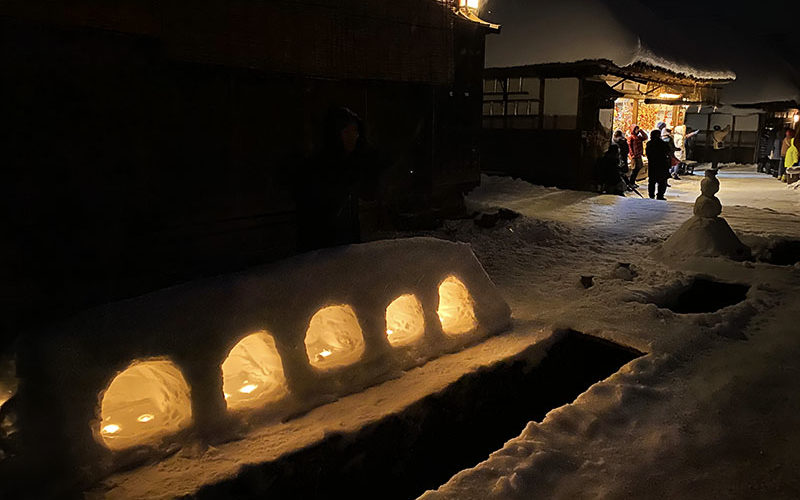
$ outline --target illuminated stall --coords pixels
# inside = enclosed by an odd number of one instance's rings
[[[627,133],[634,124],[646,131],[654,130],[658,122],[665,122],[669,128],[685,124],[687,113],[690,107],[713,107],[719,104],[718,92],[721,86],[732,80],[717,78],[716,79],[691,77],[639,63],[626,68],[615,74],[608,74],[603,77],[607,84],[624,95],[615,101],[612,126],[613,130],[621,130]]]
[[[718,93],[722,85],[732,81],[726,76],[711,78],[692,77],[663,68],[640,62],[621,67],[608,60],[585,60],[571,63],[548,63],[520,66],[487,68],[484,73],[484,92],[482,157],[483,171],[510,174],[540,184],[582,189],[592,186],[593,165],[607,148],[614,130],[628,132],[634,123],[649,132],[662,120],[672,127],[684,123],[689,105],[713,106],[718,104]]]
[[[653,130],[659,121],[665,122],[669,127],[684,124],[687,110],[690,106],[686,104],[673,105],[664,103],[649,103],[645,100],[625,97],[616,99],[615,103],[612,129],[628,132],[635,123],[645,130]]]

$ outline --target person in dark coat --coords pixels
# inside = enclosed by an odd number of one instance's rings
[[[623,134],[622,130],[616,130],[614,133],[612,142],[618,147],[619,153],[619,164],[621,172],[626,175],[628,172],[629,167],[628,166],[629,148],[627,140]]]
[[[667,186],[667,180],[670,175],[670,162],[671,152],[668,144],[661,139],[661,131],[658,129],[651,131],[650,140],[647,144],[646,151],[646,155],[648,159],[648,193],[650,198],[656,198],[663,201]]]
[[[684,156],[684,160],[694,160],[694,148],[696,140],[699,130],[693,130],[692,127],[686,126],[686,134],[684,139],[683,146],[685,152]]]
[[[622,183],[623,177],[620,168],[620,155],[618,145],[611,143],[604,155],[598,159],[595,165],[595,175],[599,188],[599,192],[611,194],[624,195],[624,184]]]
[[[296,175],[295,183],[298,223],[298,248],[303,251],[360,242],[359,205],[359,195],[371,185],[362,132],[362,123],[358,116],[348,108],[332,108],[325,119],[322,144]]]

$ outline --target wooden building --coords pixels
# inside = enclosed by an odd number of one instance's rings
[[[729,80],[695,78],[643,63],[620,67],[607,60],[587,60],[573,63],[551,63],[486,69],[484,76],[482,159],[484,171],[510,174],[533,182],[567,188],[586,189],[592,184],[592,171],[595,161],[606,150],[614,129],[626,131],[635,122],[648,131],[660,120],[676,125],[683,123],[686,110],[690,104],[717,104],[719,87]]]
[[[687,125],[699,131],[693,153],[693,160],[701,162],[711,161],[711,138],[709,133],[716,124],[723,128],[730,126],[731,130],[722,155],[722,162],[746,164],[759,163],[759,170],[777,172],[779,152],[775,155],[771,154],[773,149],[779,149],[786,130],[792,129],[800,133],[800,107],[794,100],[735,104],[731,106],[709,107],[691,107],[687,113]]]
[[[394,217],[458,206],[462,191],[479,183],[478,143],[485,34],[498,28],[480,21],[469,8],[449,0],[316,0],[210,0],[205,2],[72,0],[64,2],[9,0],[0,5],[0,60],[2,67],[4,229],[1,313],[8,333],[37,320],[209,274],[231,271],[295,252],[295,224],[292,182],[298,165],[315,149],[324,115],[331,106],[347,106],[362,117],[369,142],[389,160],[392,173],[386,183],[384,207]]]
[[[691,106],[686,113],[686,125],[694,130],[700,130],[694,142],[691,160],[699,162],[712,162],[712,142],[711,133],[716,125],[723,129],[730,126],[730,131],[725,139],[721,159],[722,163],[736,163],[751,164],[757,161],[759,145],[761,141],[759,137],[761,131],[766,125],[768,120],[767,113],[762,109],[751,107],[727,106]]]

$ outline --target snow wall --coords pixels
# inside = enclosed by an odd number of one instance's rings
[[[37,335],[25,335],[17,352],[17,373],[21,383],[15,398],[23,453],[77,466],[94,478],[189,442],[218,442],[241,436],[248,426],[271,419],[286,418],[344,394],[354,392],[508,327],[511,311],[468,246],[427,237],[384,241],[316,251],[264,267],[182,285],[94,309]]]

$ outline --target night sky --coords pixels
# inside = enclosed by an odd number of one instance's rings
[[[617,46],[639,39],[644,46],[660,56],[702,69],[734,71],[738,76],[737,82],[728,88],[727,101],[739,103],[797,98],[800,94],[800,45],[791,42],[793,28],[786,18],[793,19],[795,10],[787,0],[768,0],[756,2],[653,2],[641,0],[552,0],[532,2],[524,0],[485,0],[481,15],[488,20],[503,25],[501,34],[487,39],[487,66],[503,66],[507,60],[519,65],[526,58],[525,51],[559,54],[565,45],[571,46],[567,53],[575,56],[574,60],[596,57],[597,47],[604,45]],[[555,55],[553,61],[567,62],[568,57]],[[580,57],[583,50],[590,57]]]

